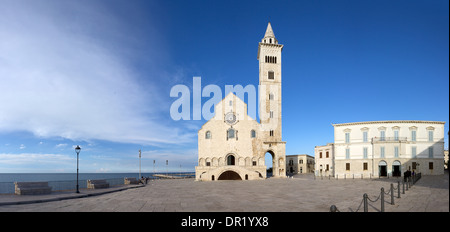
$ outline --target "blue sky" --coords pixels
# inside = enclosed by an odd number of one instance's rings
[[[153,160],[156,160],[156,170],[166,171],[165,160],[169,160],[169,170],[192,171],[197,163],[197,132],[205,120],[175,121],[171,119],[169,109],[175,99],[168,96],[173,85],[182,84],[192,87],[192,76],[202,76],[202,87],[213,83],[224,89],[225,85],[258,85],[257,49],[269,19],[279,43],[284,44],[282,73],[283,83],[283,136],[287,154],[314,154],[314,146],[333,142],[333,123],[380,120],[434,120],[447,122],[444,129],[448,132],[449,104],[449,2],[444,0],[424,1],[276,1],[188,1],[52,0],[0,0],[0,101],[0,172],[76,172],[76,156],[73,146],[81,145],[80,172],[137,172],[139,167],[138,150],[142,148],[142,170],[148,172],[153,171]]]

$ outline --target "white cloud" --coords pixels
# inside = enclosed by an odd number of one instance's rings
[[[0,28],[0,131],[29,131],[39,137],[61,137],[74,140],[86,140],[97,139],[118,142],[143,144],[178,143],[193,141],[196,135],[183,133],[170,126],[168,112],[160,112],[168,103],[168,93],[162,93],[151,75],[143,83],[142,74],[132,68],[128,60],[134,54],[125,48],[137,39],[118,34],[127,26],[104,6],[92,1],[83,1],[81,5],[70,2],[52,1],[7,1],[2,1]],[[155,44],[155,54],[159,51]]]
[[[21,150],[26,148],[27,147],[23,144],[21,144],[19,148],[20,150],[21,148]]]
[[[62,149],[66,147],[67,146],[69,145],[67,144],[58,144],[54,147]]]
[[[12,154],[4,153],[0,153],[0,164],[9,166],[20,165],[35,164],[37,167],[37,164],[52,164],[69,163],[73,163],[74,160],[75,159],[67,155],[61,154],[42,154],[28,153]]]

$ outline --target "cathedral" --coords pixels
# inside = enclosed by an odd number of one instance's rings
[[[264,37],[258,45],[259,77],[259,122],[247,115],[247,104],[241,99],[231,92],[215,106],[214,115],[209,121],[204,124],[198,132],[198,164],[195,168],[197,181],[238,180],[255,180],[267,178],[266,170],[268,165],[265,164],[265,156],[268,152],[272,157],[272,177],[286,178],[286,163],[285,148],[286,142],[282,141],[282,114],[281,107],[282,103],[281,86],[281,54],[283,47],[276,38],[269,21]]]

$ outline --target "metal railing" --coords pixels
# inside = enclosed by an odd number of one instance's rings
[[[371,141],[376,142],[387,142],[385,141],[390,142],[407,141],[407,137],[375,137],[371,139],[373,140]]]
[[[395,197],[400,198],[402,194],[405,194],[405,190],[408,191],[421,177],[421,173],[417,173],[416,175],[406,178],[406,181],[399,181],[397,183],[397,187],[394,187],[394,183],[390,183],[390,188],[386,193],[383,187],[380,190],[380,194],[374,200],[369,198],[368,194],[366,193],[363,194],[363,198],[357,209],[353,212],[358,212],[363,205],[363,212],[368,212],[369,206],[370,204],[374,209],[375,207],[368,202],[375,203],[380,199],[380,212],[385,212],[385,195],[390,196],[390,204],[395,206]],[[340,212],[336,206],[332,205],[330,208],[330,212]],[[402,192],[401,194],[401,182],[402,182]],[[397,194],[394,194],[396,190]]]

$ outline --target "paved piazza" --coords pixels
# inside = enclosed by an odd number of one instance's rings
[[[146,186],[97,196],[41,203],[10,205],[0,206],[0,211],[100,211],[169,212],[223,211],[244,212],[266,212],[270,211],[285,212],[327,212],[333,203],[342,212],[350,212],[355,211],[360,207],[359,211],[363,211],[361,203],[363,194],[367,193],[370,199],[374,200],[379,196],[381,186],[387,191],[392,182],[396,183],[398,179],[382,179],[368,180],[352,179],[342,180],[314,179],[312,175],[299,175],[294,178],[288,179],[279,179],[271,178],[264,181],[229,181],[197,182],[192,179],[174,180],[159,180],[151,182]],[[436,176],[425,176],[420,180],[399,199],[395,197],[395,205],[390,205],[390,196],[385,196],[385,212],[449,212],[449,182],[448,171],[444,175]],[[369,212],[375,212],[380,210],[380,199],[374,203],[370,203]]]

